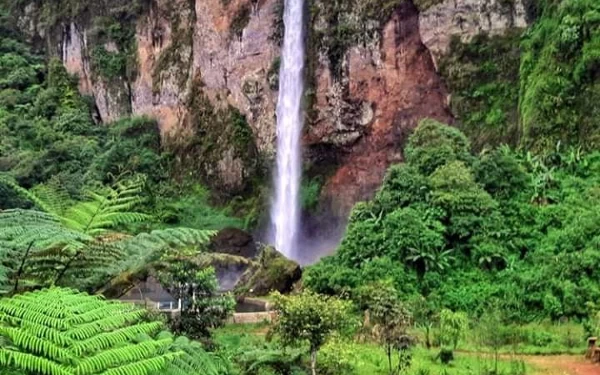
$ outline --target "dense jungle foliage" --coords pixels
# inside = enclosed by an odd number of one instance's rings
[[[0,0],[0,321],[0,375],[308,375],[429,375],[508,375],[543,374],[515,354],[583,354],[586,338],[600,333],[600,117],[598,113],[600,57],[600,2],[593,0],[524,0],[531,27],[497,36],[478,36],[466,43],[456,39],[438,68],[450,91],[456,128],[425,118],[403,145],[405,163],[391,166],[375,198],[355,205],[344,237],[335,254],[305,269],[300,283],[285,286],[290,295],[272,294],[263,279],[287,282],[287,275],[302,271],[271,248],[259,248],[254,259],[214,251],[211,241],[221,228],[255,229],[263,206],[259,195],[215,202],[213,190],[220,182],[207,183],[198,177],[220,159],[219,144],[231,141],[256,172],[260,163],[246,119],[235,107],[217,111],[202,92],[202,80],[195,81],[188,105],[196,135],[169,146],[154,119],[140,116],[102,124],[93,100],[78,93],[78,78],[69,75],[59,59],[49,57],[50,41],[26,40],[6,4],[24,9],[25,2]],[[131,81],[137,74],[135,23],[152,2],[105,0],[90,2],[65,0],[41,3],[40,22],[54,33],[72,18],[92,23],[90,62],[94,74],[109,86]],[[335,80],[344,76],[344,55],[354,44],[370,42],[403,0],[309,1],[310,21],[322,24],[309,34],[309,71],[320,53],[330,61]],[[234,290],[240,298],[256,293],[274,309],[267,322],[250,325],[227,324],[237,306],[234,295],[220,290],[219,278],[226,271],[245,269],[246,283]],[[141,306],[114,301],[151,275],[180,306],[176,314],[159,313],[145,300]],[[317,215],[325,176],[315,175],[302,181],[302,209]],[[242,35],[254,8],[243,6],[231,24],[231,38]],[[192,34],[179,35],[164,58],[184,60],[179,50]],[[441,0],[412,0],[421,12]],[[277,22],[273,37],[281,41],[283,22]],[[258,172],[249,185],[267,184]],[[268,75],[276,76],[280,63],[275,59]],[[514,0],[501,0],[502,8],[513,9]],[[153,81],[153,90],[160,90],[160,70]],[[202,153],[188,152],[199,144]]]
[[[245,227],[245,220],[233,217],[230,209],[213,209],[210,204],[210,193],[195,181],[178,180],[175,184],[171,178],[173,158],[167,147],[162,144],[157,123],[148,117],[126,118],[111,124],[97,124],[94,119],[94,107],[90,98],[82,97],[77,90],[77,78],[69,76],[58,59],[47,61],[23,42],[11,16],[3,9],[0,14],[0,130],[3,135],[0,145],[0,172],[5,172],[21,186],[27,188],[43,185],[58,187],[67,192],[70,199],[80,199],[85,190],[141,175],[145,176],[146,181],[142,193],[144,210],[153,215],[153,225],[159,227],[178,225],[216,230],[228,226]],[[26,203],[4,185],[0,184],[0,206],[4,208],[27,207]]]
[[[355,295],[360,287],[376,281],[390,279],[406,301],[424,296],[433,309],[448,308],[480,315],[494,299],[512,320],[527,321],[545,317],[556,319],[563,317],[581,318],[588,316],[590,310],[600,299],[599,271],[600,241],[600,153],[583,154],[579,149],[561,149],[559,144],[555,152],[542,156],[515,152],[506,147],[483,151],[477,155],[471,154],[469,141],[460,131],[432,120],[424,120],[411,136],[405,150],[406,163],[392,167],[374,200],[357,205],[352,214],[346,234],[336,254],[309,268],[304,278],[304,285],[322,293]]]

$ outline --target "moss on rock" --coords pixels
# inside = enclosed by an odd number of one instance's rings
[[[264,296],[274,291],[278,291],[282,293],[287,293],[291,291],[295,283],[300,280],[302,273],[301,267],[295,262],[288,259],[271,247],[264,247],[256,259],[255,264],[248,268],[241,278],[236,287],[236,294],[246,296]]]
[[[420,11],[424,11],[432,7],[441,3],[445,0],[412,0],[414,4],[417,8]],[[507,1],[511,1],[513,0],[509,0]]]
[[[522,30],[515,29],[502,36],[493,36],[479,35],[466,44],[456,37],[452,40],[448,54],[440,60],[440,71],[451,93],[451,108],[458,121],[459,127],[472,141],[475,148],[480,149],[487,145],[496,145],[502,143],[516,145],[519,141],[519,114],[518,110],[519,98],[519,63],[521,55],[519,44]]]
[[[252,187],[252,181],[259,171],[258,154],[252,131],[246,120],[245,116],[238,110],[230,105],[225,107],[215,107],[203,91],[202,82],[197,78],[192,85],[188,98],[187,107],[189,112],[185,120],[185,127],[167,136],[166,143],[175,155],[178,164],[175,169],[190,173],[186,177],[198,178],[221,197],[231,197],[243,193]]]
[[[231,22],[230,29],[230,35],[233,37],[241,38],[243,31],[247,26],[250,20],[251,14],[251,4],[244,4],[236,13],[234,17]]]
[[[192,62],[193,28],[195,13],[193,9],[193,4],[185,3],[174,3],[172,2],[167,4],[167,10],[165,13],[169,20],[171,32],[171,39],[170,43],[160,54],[154,65],[152,73],[152,90],[154,94],[158,94],[162,87],[163,81],[166,76],[175,75],[177,79],[178,87],[185,88]],[[153,31],[153,43],[162,44],[162,30],[158,29]]]

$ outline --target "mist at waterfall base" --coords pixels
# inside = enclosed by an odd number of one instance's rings
[[[275,181],[275,194],[271,212],[271,242],[275,248],[289,258],[295,260],[299,259],[298,242],[300,223],[300,209],[299,194],[301,181],[302,161],[301,140],[304,118],[302,108],[302,99],[304,92],[304,62],[305,58],[304,39],[304,0],[285,0],[284,9],[284,23],[285,27],[281,58],[281,65],[279,75],[279,94],[277,108],[277,139]]]

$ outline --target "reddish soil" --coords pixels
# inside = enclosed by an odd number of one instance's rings
[[[538,370],[536,374],[551,375],[600,375],[600,365],[591,363],[583,358],[583,356],[575,356],[562,355],[558,356],[526,356],[522,357],[524,361],[534,366]]]

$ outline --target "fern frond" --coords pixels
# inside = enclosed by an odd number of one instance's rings
[[[57,217],[62,216],[68,207],[72,206],[74,203],[69,193],[57,178],[53,177],[46,183],[36,186],[30,190],[30,193],[34,195],[39,200],[44,203],[45,208],[39,207],[43,210]]]
[[[72,350],[76,355],[80,355],[94,349],[105,349],[114,346],[121,342],[131,341],[140,334],[148,334],[157,332],[161,327],[161,322],[150,322],[148,323],[140,323],[132,326],[128,326],[117,329],[110,332],[104,332],[94,336],[86,340],[80,341],[76,343],[72,346]]]
[[[0,244],[13,248],[26,247],[33,242],[35,249],[42,249],[57,246],[68,246],[74,248],[81,248],[93,238],[83,233],[66,228],[51,214],[33,210],[12,209],[0,212]]]
[[[170,363],[162,370],[160,375],[187,375],[192,374],[217,375],[225,373],[221,370],[225,367],[217,357],[210,353],[206,352],[200,343],[192,341],[185,337],[177,337],[167,349],[168,350],[180,352],[181,354]],[[163,334],[163,336],[170,337],[170,335]]]
[[[111,348],[100,352],[94,355],[85,358],[79,362],[75,370],[76,373],[85,374],[95,374],[109,367],[109,368],[126,365],[132,362],[136,362],[140,358],[147,358],[156,354],[158,349],[168,346],[172,340],[150,340],[140,343],[133,343]]]
[[[0,174],[0,183],[1,183],[7,186],[20,196],[28,200],[33,203],[36,207],[45,212],[50,214],[55,217],[59,217],[58,213],[54,211],[54,207],[36,194],[32,191],[26,189],[20,186],[13,177],[6,174]]]
[[[145,214],[129,211],[142,201],[139,196],[142,186],[138,184],[134,183],[132,187],[127,184],[120,184],[115,188],[106,188],[99,192],[90,191],[86,193],[91,200],[79,203],[69,209],[63,217],[63,223],[70,228],[95,236],[101,235],[107,233],[109,229],[122,225],[135,223],[147,220],[151,217]]]
[[[216,369],[220,366],[200,345],[183,338],[174,339],[170,334],[156,334],[162,326],[160,322],[143,322],[144,311],[127,304],[106,301],[99,297],[67,289],[51,288],[0,300],[0,368],[15,372],[50,375],[194,375],[198,374],[217,375]]]
[[[191,246],[198,246],[207,243],[216,232],[207,230],[201,230],[186,228],[168,228],[170,229],[157,230],[147,233],[142,233],[135,236],[123,239],[116,244],[120,247],[124,255],[121,260],[99,271],[107,275],[111,275],[111,279],[119,279],[124,274],[134,274],[139,272],[153,262],[158,260],[165,250],[175,248],[183,248]]]
[[[5,369],[13,369],[22,370],[37,374],[52,375],[72,375],[74,374],[60,364],[48,359],[31,354],[3,348],[5,349],[0,349],[0,366]]]
[[[167,364],[174,360],[180,353],[168,353],[157,357],[149,358],[115,368],[112,368],[101,373],[104,375],[144,375],[163,370]]]
[[[192,229],[190,228],[167,228],[169,229],[155,230],[149,233],[143,233],[129,239],[122,241],[122,245],[125,249],[129,249],[129,252],[140,253],[142,249],[150,249],[157,250],[169,248],[179,248],[204,244],[208,242],[212,236],[216,235],[216,231]]]

